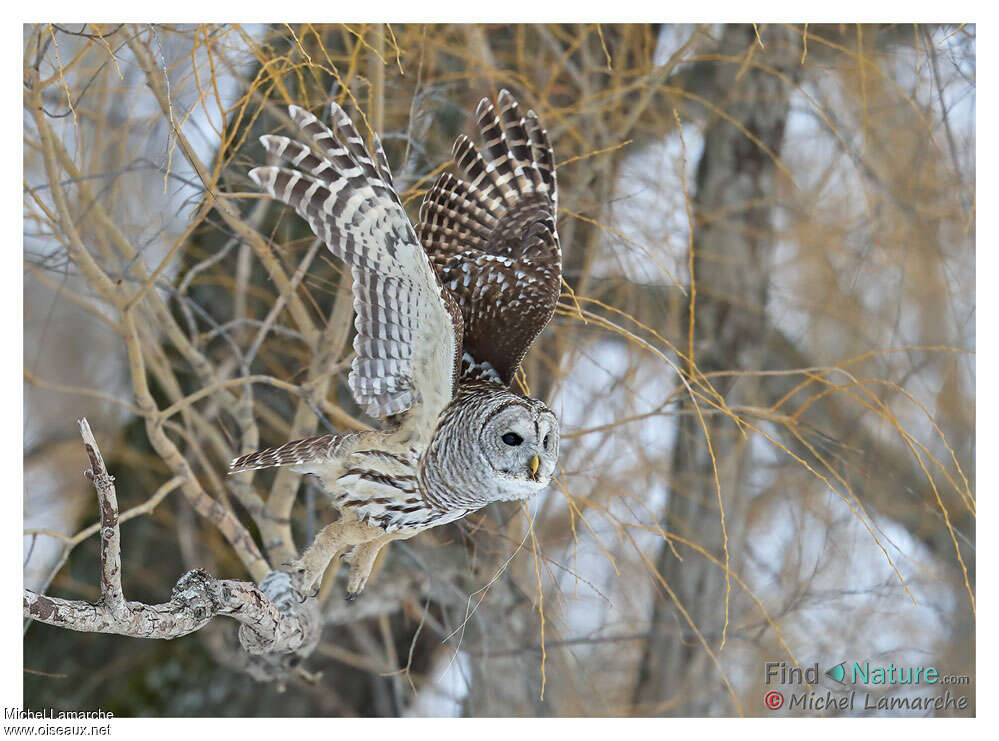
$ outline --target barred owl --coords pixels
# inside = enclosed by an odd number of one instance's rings
[[[484,98],[475,112],[482,148],[461,135],[452,148],[457,177],[444,173],[425,197],[415,231],[395,190],[388,162],[377,136],[372,138],[373,157],[344,111],[332,103],[332,131],[313,115],[293,105],[288,111],[301,137],[262,136],[265,149],[285,161],[288,167],[258,167],[248,174],[266,193],[294,207],[330,250],[350,267],[353,279],[356,338],[348,384],[359,405],[371,416],[385,420],[383,429],[303,439],[234,459],[229,473],[280,466],[317,476],[341,517],[321,531],[293,567],[301,571],[306,588],[317,583],[334,557],[349,556],[348,601],[362,592],[378,553],[385,544],[458,519],[494,501],[525,499],[549,485],[558,457],[558,419],[541,401],[517,394],[509,389],[526,351],[553,315],[561,284],[561,254],[556,228],[556,176],[549,138],[532,110],[522,115],[515,99],[504,89],[496,107]]]

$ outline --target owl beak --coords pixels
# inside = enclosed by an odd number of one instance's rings
[[[529,461],[529,466],[531,477],[537,481],[537,473],[540,463],[539,457],[536,453]]]

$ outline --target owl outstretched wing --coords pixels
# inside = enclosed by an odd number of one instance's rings
[[[463,316],[464,374],[495,376],[508,387],[530,345],[551,319],[558,299],[562,276],[562,256],[556,229],[557,185],[553,154],[549,139],[533,110],[522,116],[518,104],[509,91],[503,90],[498,97],[499,113],[488,99],[481,100],[476,113],[477,124],[484,147],[480,149],[463,135],[454,143],[453,160],[460,177],[442,174],[421,204],[419,237],[446,288],[455,296]]]
[[[258,167],[248,173],[265,192],[295,208],[335,255],[346,262],[352,270],[356,334],[354,345],[356,355],[347,381],[359,405],[372,417],[384,417],[420,409],[433,421],[453,396],[462,348],[462,320],[456,303],[440,283],[394,189],[390,167],[376,136],[373,158],[346,113],[336,103],[331,104],[332,131],[311,113],[292,105],[288,112],[301,133],[298,140],[276,135],[261,136],[264,147],[287,162],[288,167]]]

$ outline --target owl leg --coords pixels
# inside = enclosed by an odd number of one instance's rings
[[[291,568],[301,571],[303,575],[303,587],[307,590],[321,579],[331,561],[338,553],[342,553],[352,547],[362,545],[385,534],[381,529],[366,525],[355,519],[343,517],[341,519],[328,525],[319,532],[313,542],[297,561],[290,563]]]
[[[378,554],[385,545],[396,538],[393,535],[383,535],[356,547],[351,559],[351,565],[348,580],[346,600],[351,601],[355,600],[363,590],[369,577]]]

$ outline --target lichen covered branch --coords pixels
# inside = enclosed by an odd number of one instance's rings
[[[266,664],[272,670],[255,673],[261,678],[274,679],[278,674],[273,669],[285,670],[294,663],[280,661],[280,655],[298,654],[303,657],[311,652],[318,640],[321,627],[316,599],[306,599],[290,573],[272,571],[258,584],[236,580],[218,579],[199,569],[189,571],[179,579],[168,602],[152,605],[126,600],[122,589],[119,514],[114,479],[108,472],[89,424],[83,418],[79,426],[91,467],[84,474],[95,484],[100,512],[101,597],[96,603],[55,598],[24,589],[23,608],[25,617],[75,631],[109,633],[150,639],[173,639],[198,630],[217,616],[229,616],[240,623],[239,643],[248,654],[267,658]]]

